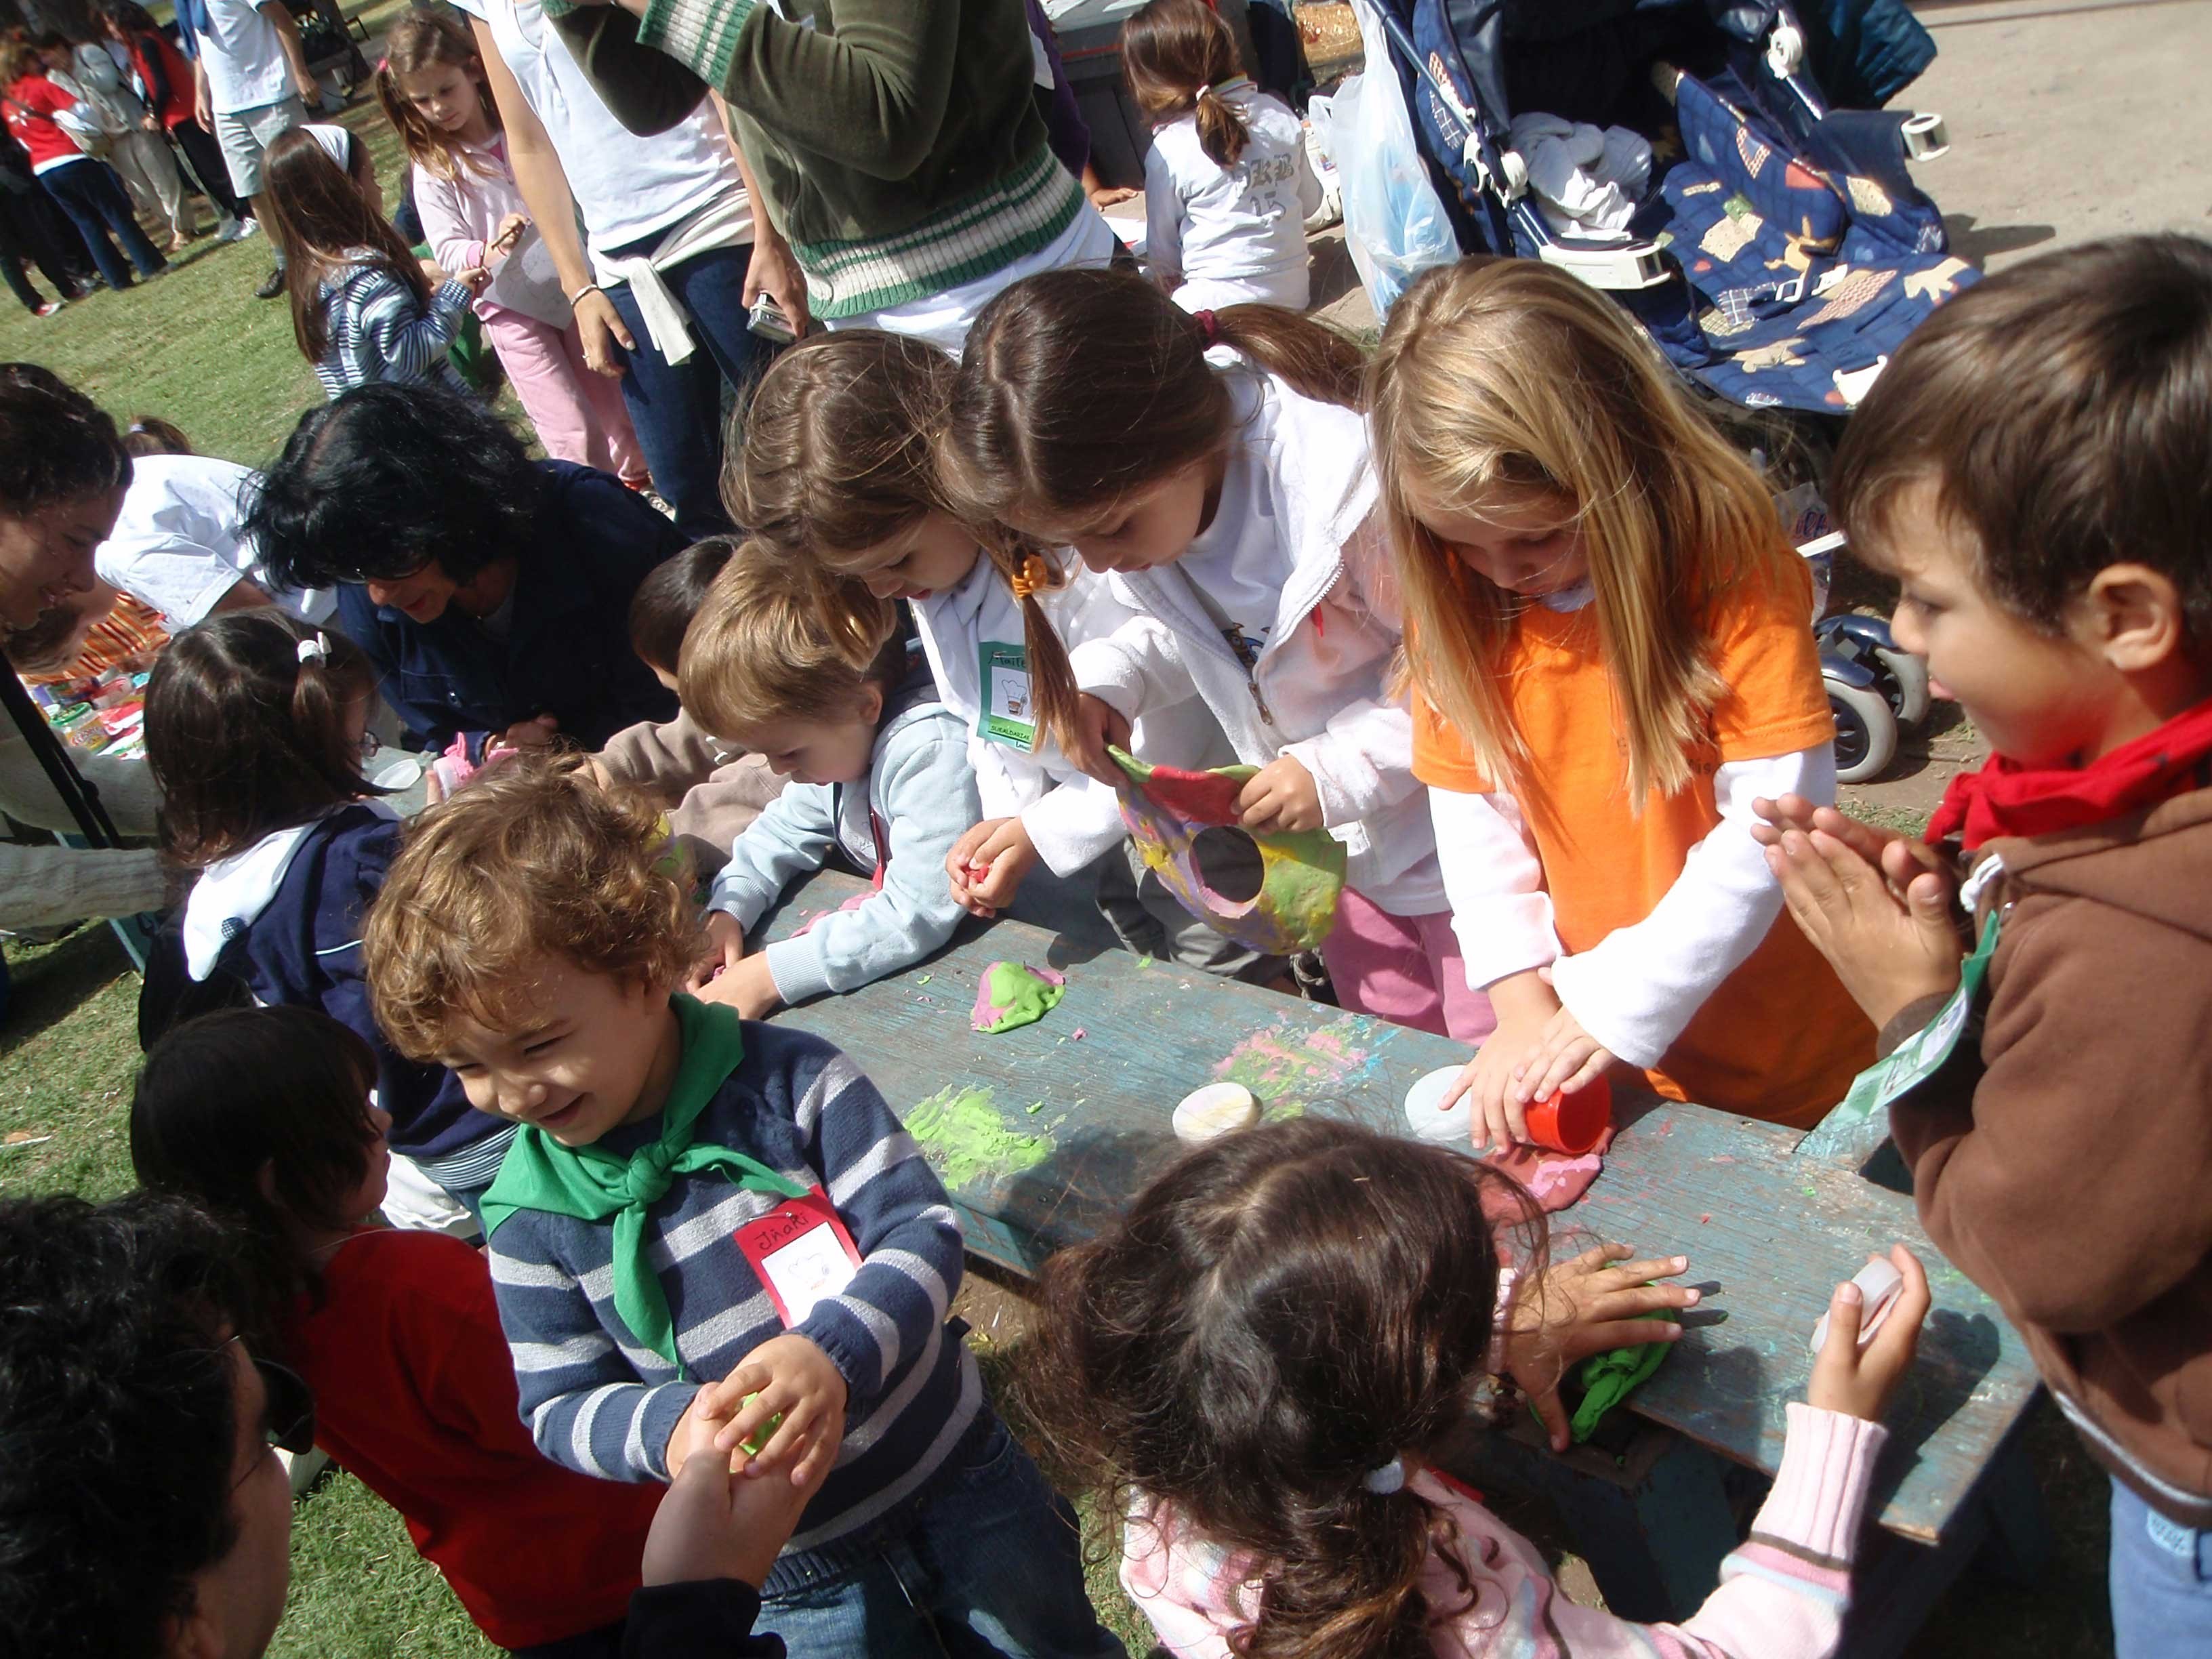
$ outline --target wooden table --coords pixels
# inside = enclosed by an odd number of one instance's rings
[[[1486,1462],[1557,1502],[1614,1610],[1643,1620],[1685,1616],[1703,1599],[1738,1534],[1739,1468],[1771,1475],[1782,1450],[1787,1401],[1802,1399],[1809,1372],[1808,1338],[1835,1283],[1900,1239],[1926,1263],[1935,1301],[1915,1367],[1895,1402],[1874,1508],[1883,1528],[1905,1544],[1863,1577],[1851,1654],[1894,1652],[1967,1557],[1989,1541],[2027,1565],[2041,1542],[2035,1493],[2017,1454],[2016,1432],[2038,1386],[2022,1343],[1993,1304],[1928,1244],[1908,1197],[1863,1176],[1864,1139],[1820,1140],[1710,1109],[1646,1099],[1621,1101],[1606,1168],[1582,1203],[1554,1219],[1555,1236],[1580,1229],[1649,1254],[1687,1254],[1687,1281],[1708,1290],[1674,1352],[1632,1401],[1652,1431],[1615,1455],[1583,1448],[1562,1461],[1530,1436],[1480,1436]],[[1467,1056],[1450,1041],[1111,951],[1093,956],[1039,928],[1003,921],[969,928],[929,963],[853,994],[821,999],[780,1016],[851,1053],[903,1117],[924,1102],[958,1107],[964,1130],[933,1136],[926,1147],[963,1213],[970,1252],[1016,1272],[1030,1272],[1056,1248],[1092,1236],[1177,1152],[1170,1114],[1189,1089],[1224,1078],[1246,1084],[1273,1115],[1317,1111],[1403,1133],[1402,1097],[1416,1078]],[[1041,1024],[994,1036],[973,1033],[968,1021],[980,974],[1002,958],[1065,970],[1066,997]],[[864,890],[855,878],[824,872],[793,891],[763,936],[781,938]]]

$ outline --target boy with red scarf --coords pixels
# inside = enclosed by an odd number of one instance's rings
[[[1881,1031],[1884,1060],[1852,1091],[1869,1109],[1886,1103],[1928,1234],[2019,1326],[2061,1407],[2112,1477],[2112,1597],[2118,1659],[2203,1654],[2212,1616],[2212,243],[2177,235],[2122,239],[2043,257],[1987,280],[1936,313],[1899,352],[1853,420],[1831,477],[1831,501],[1860,556],[1901,580],[1896,632],[1995,750],[1981,770],[1955,778],[1918,844],[1790,799],[1759,805],[1770,826],[1761,836],[1794,915]]]

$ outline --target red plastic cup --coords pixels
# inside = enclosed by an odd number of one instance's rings
[[[1525,1122],[1531,1144],[1577,1157],[1594,1151],[1611,1123],[1611,1093],[1607,1079],[1601,1074],[1591,1085],[1572,1092],[1559,1091],[1527,1107]]]

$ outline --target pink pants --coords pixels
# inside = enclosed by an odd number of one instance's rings
[[[635,485],[647,481],[647,466],[635,436],[618,380],[594,374],[585,363],[579,333],[573,325],[564,331],[515,311],[496,307],[483,319],[487,335],[549,457],[611,471]]]
[[[1488,996],[1470,988],[1449,910],[1411,918],[1389,915],[1347,886],[1340,894],[1335,927],[1320,950],[1342,1007],[1469,1043],[1478,1042],[1493,1030],[1497,1023]]]

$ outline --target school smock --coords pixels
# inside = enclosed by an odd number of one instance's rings
[[[672,720],[678,705],[629,647],[627,617],[636,586],[651,570],[685,547],[685,537],[643,499],[610,475],[565,461],[535,462],[541,482],[540,507],[522,544],[504,638],[452,605],[429,623],[417,623],[398,610],[378,605],[360,586],[341,587],[337,622],[375,663],[386,696],[410,732],[427,744],[442,749],[458,734],[468,733],[472,757],[480,756],[485,738],[544,713],[555,715],[562,736],[591,750],[637,720]]]
[[[874,876],[878,889],[857,905],[824,915],[800,933],[766,946],[763,955],[778,994],[787,1003],[826,992],[848,992],[915,963],[947,943],[965,913],[952,895],[945,862],[958,836],[980,820],[981,811],[963,723],[937,697],[925,664],[888,699],[866,778],[845,784],[788,784],[739,836],[709,891],[707,908],[730,914],[748,933],[793,878],[823,867],[834,855]]]
[[[1363,417],[1357,410],[1306,398],[1277,378],[1250,368],[1234,353],[1218,352],[1232,396],[1232,435],[1216,516],[1182,559],[1158,568],[1113,573],[1108,585],[1136,620],[1069,652],[1078,684],[1134,721],[1198,696],[1243,763],[1261,767],[1288,754],[1313,775],[1326,829],[1347,848],[1347,884],[1389,915],[1413,917],[1443,911],[1446,899],[1425,799],[1412,769],[1412,716],[1392,681],[1401,633]],[[1192,569],[1286,572],[1277,592],[1243,602],[1265,576],[1243,574],[1220,594],[1208,595]]]
[[[419,1553],[437,1567],[479,1629],[497,1646],[511,1650],[554,1643],[621,1621],[640,1583],[640,1556],[663,1490],[592,1478],[558,1466],[539,1453],[520,1417],[513,1360],[500,1322],[489,1267],[477,1249],[437,1233],[367,1229],[345,1240],[324,1264],[320,1299],[303,1304],[285,1336],[285,1358],[314,1393],[317,1444],[400,1513]]]
[[[1711,711],[1691,786],[1672,795],[1654,792],[1632,811],[1610,673],[1598,653],[1595,608],[1528,605],[1519,613],[1494,673],[1505,690],[1508,714],[1524,737],[1541,794],[1516,801],[1482,773],[1461,736],[1425,699],[1417,700],[1413,771],[1434,789],[1505,799],[1534,848],[1561,956],[1553,970],[1563,1002],[1574,1008],[1573,962],[1617,932],[1644,922],[1682,876],[1693,849],[1724,822],[1714,781],[1723,766],[1827,747],[1834,734],[1810,627],[1810,576],[1793,561],[1770,582],[1742,581],[1710,616],[1710,652],[1726,692]],[[1825,961],[1780,907],[1778,889],[1765,896],[1759,941],[1701,1002],[1672,1011],[1676,1034],[1656,1057],[1621,1054],[1662,1095],[1802,1127],[1817,1121],[1874,1057],[1873,1032]]]
[[[376,1060],[378,1103],[392,1117],[387,1139],[392,1150],[411,1158],[441,1162],[480,1147],[489,1163],[481,1177],[489,1180],[514,1126],[470,1107],[459,1080],[444,1066],[409,1060],[392,1048],[374,1016],[361,952],[362,924],[398,850],[401,826],[388,805],[362,801],[337,808],[303,824],[276,831],[204,870],[186,900],[183,934],[187,971],[195,981],[204,981],[220,968],[241,978],[258,1003],[315,1007],[348,1027],[368,1044]]]
[[[120,514],[108,538],[95,551],[95,569],[101,579],[160,612],[172,635],[205,619],[240,580],[251,581],[265,592],[277,610],[304,622],[319,624],[336,611],[337,597],[331,589],[298,591],[279,587],[264,574],[258,553],[243,531],[244,502],[259,476],[245,465],[207,456],[157,455],[137,459]]]
[[[1304,310],[1310,295],[1309,258],[1304,220],[1321,205],[1322,192],[1307,157],[1301,120],[1286,105],[1240,77],[1220,89],[1220,95],[1245,119],[1250,140],[1236,161],[1224,167],[1204,153],[1193,113],[1157,128],[1146,164],[1146,254],[1158,269],[1176,273],[1182,284],[1201,284],[1206,304],[1267,302]]]

